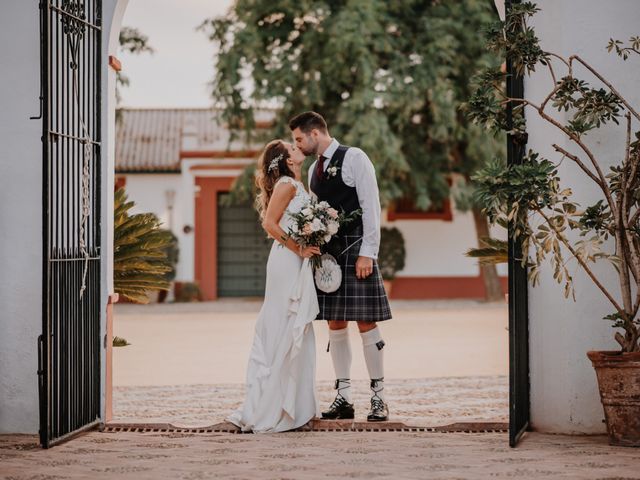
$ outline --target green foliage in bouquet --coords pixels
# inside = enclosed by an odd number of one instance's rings
[[[114,288],[115,292],[135,303],[149,303],[147,292],[154,290],[169,290],[169,282],[167,276],[172,270],[171,262],[167,257],[166,249],[173,243],[172,235],[167,231],[160,228],[160,224],[156,216],[150,213],[130,214],[129,210],[134,206],[134,202],[128,201],[124,188],[120,188],[115,192],[114,205]]]
[[[289,214],[294,223],[289,229],[287,234],[303,247],[314,246],[320,247],[329,243],[342,227],[361,217],[362,213],[361,208],[350,213],[340,212],[330,207],[329,203],[325,201],[318,202],[314,200],[309,200],[300,211],[293,214]],[[310,260],[314,268],[321,265],[320,256],[314,255]]]
[[[514,3],[504,22],[489,30],[489,47],[503,55],[508,55],[518,75],[528,75],[540,66],[547,71],[554,86],[539,103],[507,96],[503,84],[505,75],[495,70],[488,70],[479,79],[480,85],[469,103],[470,116],[476,122],[488,128],[506,131],[517,141],[526,139],[524,111],[536,115],[565,137],[568,145],[551,144],[558,156],[552,161],[531,150],[525,155],[522,164],[507,165],[501,160],[490,161],[475,177],[478,187],[477,198],[492,222],[510,223],[510,235],[521,243],[524,254],[520,261],[529,267],[529,279],[534,286],[539,283],[540,268],[546,260],[550,261],[554,279],[564,286],[564,295],[575,297],[571,268],[574,261],[613,306],[614,312],[605,318],[622,331],[613,335],[624,353],[640,351],[639,289],[640,267],[640,114],[598,70],[578,55],[564,57],[542,49],[528,20],[539,10],[533,2]],[[572,190],[557,172],[562,161],[571,162],[586,179],[592,181],[602,197],[592,205],[582,207],[572,199]],[[618,163],[605,170],[604,163],[587,139],[592,132],[606,128],[612,139],[620,136]],[[606,260],[618,275],[619,292],[602,282],[592,264]],[[607,48],[625,59],[634,54],[640,54],[640,39],[632,36],[629,47],[619,40],[611,40]],[[598,86],[592,86],[576,75],[585,72],[594,78]],[[509,113],[514,115],[511,123]]]
[[[388,280],[393,280],[397,272],[402,270],[405,266],[406,252],[404,238],[400,230],[394,227],[390,228],[386,227],[381,227],[381,236],[380,247],[378,257],[378,265],[383,279]]]

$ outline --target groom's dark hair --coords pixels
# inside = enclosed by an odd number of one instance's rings
[[[299,127],[303,133],[308,134],[313,129],[318,129],[324,133],[328,132],[326,121],[324,119],[320,114],[312,111],[308,111],[297,115],[289,121],[289,129],[292,131]]]

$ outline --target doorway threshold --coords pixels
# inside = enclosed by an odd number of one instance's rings
[[[412,426],[399,422],[373,422],[345,420],[328,420],[314,419],[305,425],[290,432],[419,432],[442,433],[508,433],[508,423],[502,422],[459,422],[446,425],[429,427],[421,426]],[[123,432],[146,433],[186,433],[190,434],[213,433],[234,433],[238,434],[245,433],[232,423],[222,422],[202,427],[186,426],[179,426],[168,423],[108,423],[101,426],[99,430],[108,433]]]

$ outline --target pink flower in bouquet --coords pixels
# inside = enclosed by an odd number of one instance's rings
[[[307,236],[312,234],[313,232],[313,227],[311,222],[308,222],[304,224],[303,230],[303,234]]]
[[[338,218],[338,211],[333,208],[328,208],[327,211],[328,214],[331,218],[336,219]]]

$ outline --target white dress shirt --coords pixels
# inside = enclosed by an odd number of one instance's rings
[[[380,241],[380,225],[381,209],[376,175],[374,166],[365,152],[358,148],[350,147],[346,153],[341,170],[342,180],[347,186],[355,187],[362,213],[363,231],[363,239],[358,255],[377,259]],[[330,159],[340,144],[335,138],[322,154],[326,158]],[[308,174],[309,184],[317,162],[317,159],[310,167]],[[323,165],[325,172],[330,162],[326,159]]]

